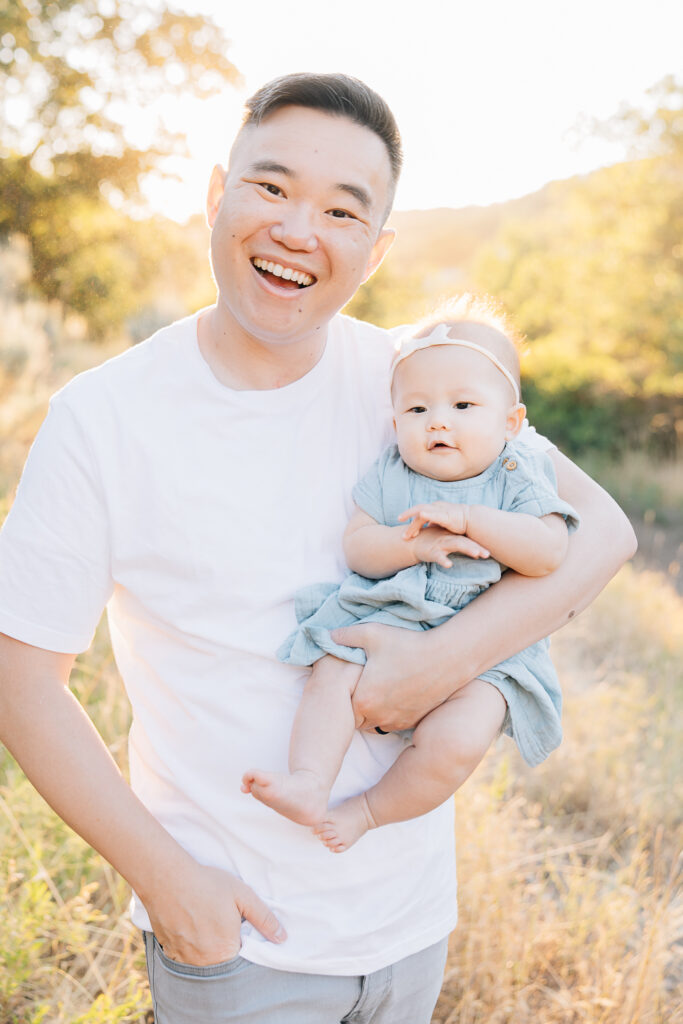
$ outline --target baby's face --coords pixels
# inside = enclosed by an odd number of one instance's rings
[[[471,478],[483,472],[499,455],[505,443],[518,432],[523,414],[511,412],[524,407],[516,405],[512,387],[505,377],[485,355],[470,349],[447,345],[437,345],[416,351],[397,365],[392,388],[392,398],[399,451],[404,462],[414,471],[437,480],[450,481]]]

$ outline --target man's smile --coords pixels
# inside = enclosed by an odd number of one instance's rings
[[[251,261],[253,266],[258,270],[261,275],[268,277],[275,277],[281,279],[278,283],[282,285],[285,282],[292,282],[289,287],[298,289],[308,287],[316,281],[315,277],[304,271],[259,257],[254,257]]]

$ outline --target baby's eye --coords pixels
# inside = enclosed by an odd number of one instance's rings
[[[414,413],[418,414],[426,412],[426,407],[422,406],[415,406],[408,409],[408,413]]]
[[[459,410],[464,410],[472,406],[474,404],[470,402],[459,402],[455,404],[455,408]]]

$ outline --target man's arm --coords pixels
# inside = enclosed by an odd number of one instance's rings
[[[179,846],[136,797],[120,773],[102,739],[67,686],[74,655],[59,654],[33,647],[0,634],[0,737],[40,793],[57,814],[112,864],[137,892],[151,917],[154,932],[170,957],[194,964],[216,963],[234,956],[239,950],[241,917],[248,919],[268,940],[281,941],[285,936],[273,914],[243,882],[221,870],[200,865]]]
[[[369,624],[335,630],[333,636],[338,642],[365,648],[369,659],[354,693],[354,709],[370,724],[390,730],[410,727],[451,694],[478,675],[564,625],[589,604],[637,548],[631,524],[612,498],[595,482],[558,451],[549,453],[555,465],[560,496],[574,507],[581,519],[581,528],[571,535],[566,558],[552,574],[539,578],[526,578],[511,572],[442,626],[422,632]]]

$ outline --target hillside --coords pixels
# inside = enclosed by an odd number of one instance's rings
[[[426,274],[437,274],[445,269],[464,268],[471,266],[474,257],[481,246],[492,241],[507,222],[520,219],[533,220],[561,201],[568,189],[577,179],[549,183],[538,191],[519,198],[484,206],[474,206],[393,212],[387,224],[398,232],[388,260],[389,267],[397,272],[409,271],[417,267]]]

